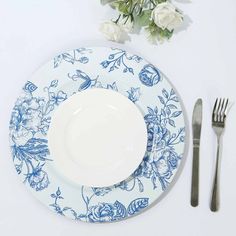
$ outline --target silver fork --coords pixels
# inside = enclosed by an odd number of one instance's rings
[[[216,162],[215,173],[214,177],[212,194],[211,203],[210,207],[211,211],[218,211],[219,207],[219,172],[218,174],[220,167],[220,155],[221,143],[221,139],[225,126],[226,114],[228,103],[228,99],[219,99],[217,98],[214,105],[212,116],[212,126],[215,133],[217,137],[217,151]]]

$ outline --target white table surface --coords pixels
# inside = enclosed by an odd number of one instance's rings
[[[110,45],[103,37],[98,30],[100,23],[112,16],[113,12],[109,7],[102,7],[98,0],[83,1],[79,0],[43,0],[39,1],[25,0],[0,0],[0,79],[1,83],[0,106],[0,184],[1,188],[0,201],[0,234],[5,236],[14,235],[22,236],[33,235],[97,235],[145,235],[149,232],[153,235],[175,235],[180,236],[215,235],[236,235],[235,219],[236,211],[236,154],[234,133],[236,132],[236,106],[232,107],[227,122],[227,128],[225,133],[221,174],[221,209],[217,214],[209,211],[209,203],[213,172],[216,142],[210,123],[211,111],[216,96],[228,96],[232,101],[236,101],[236,72],[235,68],[236,42],[236,0],[215,1],[195,0],[190,3],[179,0],[175,3],[191,18],[191,23],[188,28],[174,35],[170,42],[155,46],[148,43],[143,35],[135,35],[131,37],[131,41],[121,46],[138,53],[160,68],[169,78],[181,95],[186,108],[188,118],[191,122],[191,115],[194,103],[199,96],[204,100],[200,173],[200,204],[196,209],[190,206],[190,190],[192,157],[190,144],[186,162],[182,173],[176,184],[169,193],[161,202],[142,214],[125,221],[109,224],[90,224],[68,220],[51,212],[43,206],[30,194],[19,180],[13,166],[8,143],[8,125],[10,117],[10,113],[20,88],[36,69],[56,54],[63,51],[85,45]]]

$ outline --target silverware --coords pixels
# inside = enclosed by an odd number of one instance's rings
[[[191,195],[191,205],[195,207],[198,205],[199,191],[199,159],[200,139],[201,134],[202,116],[202,99],[198,99],[195,104],[193,112],[192,120],[193,138],[193,155],[192,172],[192,176]]]
[[[226,112],[228,104],[228,99],[219,99],[217,98],[213,109],[212,118],[212,126],[215,133],[217,137],[217,151],[216,162],[215,173],[214,177],[212,195],[210,209],[215,212],[219,209],[219,186],[218,181],[219,183],[219,177],[220,159],[221,139],[225,126],[226,114]]]

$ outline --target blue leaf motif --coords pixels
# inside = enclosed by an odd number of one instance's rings
[[[171,99],[172,100],[176,102],[179,102],[179,100],[177,96],[176,96]]]
[[[50,85],[50,87],[57,87],[58,83],[58,80],[53,80]]]
[[[41,97],[33,96],[32,92],[36,90],[38,87],[29,81],[24,85],[25,95],[18,99],[14,107],[10,121],[11,139],[11,146],[13,159],[16,170],[24,179],[24,183],[28,183],[30,187],[36,191],[40,191],[48,187],[50,183],[48,175],[44,169],[45,163],[51,159],[48,159],[49,153],[48,145],[46,136],[51,120],[50,112],[58,105],[67,98],[67,94],[60,90],[57,93],[54,88],[56,88],[58,84],[58,80],[51,80],[48,86],[44,87],[42,92],[46,92],[45,97]]]
[[[176,111],[172,113],[172,117],[177,117],[183,112],[181,111]]]
[[[168,99],[169,95],[167,91],[164,89],[162,91],[163,96]]]
[[[153,109],[149,107],[147,107],[148,113],[152,115],[154,115],[155,114]]]
[[[112,89],[110,90],[118,91],[118,89],[116,83],[116,82],[111,83],[113,84],[107,84],[107,89]]]
[[[169,107],[167,106],[165,111],[168,116],[171,114],[171,111]]]
[[[64,60],[72,64],[74,64],[75,59],[74,59],[73,55],[72,57],[69,53],[63,53],[62,56]]]
[[[171,126],[175,127],[175,123],[174,120],[170,119],[168,121]]]
[[[117,200],[114,204],[114,206],[116,209],[116,213],[115,218],[118,219],[125,218],[127,216],[127,212],[125,206],[121,203],[118,201]]]
[[[166,113],[164,109],[161,109],[161,115],[165,117],[166,117]]]
[[[54,68],[58,67],[60,63],[61,63],[63,59],[61,55],[60,55],[54,58]]]
[[[26,144],[22,146],[18,146],[14,145],[13,147],[14,153],[13,151],[13,155],[19,159],[32,159],[44,161],[46,160],[46,157],[49,153],[47,142],[47,140],[45,139],[32,138],[28,140]]]
[[[129,204],[129,205],[127,209],[129,214],[132,215],[136,214],[138,212],[148,206],[148,203],[149,199],[147,198],[138,198],[134,200]]]
[[[171,96],[175,94],[175,92],[172,88],[170,94]]]
[[[167,106],[171,109],[177,109],[177,105],[176,107],[174,104],[170,104]]]
[[[126,217],[131,216],[148,206],[149,202],[149,198],[138,198],[130,202],[127,208],[124,204],[117,200],[113,203],[105,202],[99,202],[95,205],[91,205],[90,202],[91,199],[97,195],[93,193],[90,197],[85,197],[87,198],[84,202],[86,205],[87,210],[85,213],[77,212],[72,208],[68,206],[60,206],[60,198],[56,192],[50,195],[54,202],[48,206],[53,207],[56,212],[62,215],[67,216],[71,218],[78,219],[89,222],[110,222],[115,221],[126,218]],[[93,192],[95,193],[101,190],[105,190],[108,188],[92,188]],[[82,197],[83,195],[83,191],[82,189]]]
[[[160,96],[158,96],[159,99],[162,104],[165,105],[165,103],[164,99]]]
[[[84,80],[86,81],[82,83],[79,88],[80,91],[87,89],[91,84],[91,80],[90,79],[88,80]]]
[[[144,187],[142,182],[138,179],[138,181],[139,191],[142,192],[144,191]]]

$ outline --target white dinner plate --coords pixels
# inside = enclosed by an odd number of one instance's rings
[[[185,151],[185,121],[180,99],[173,87],[159,69],[142,58],[118,48],[96,47],[80,48],[60,54],[41,67],[25,84],[14,106],[10,122],[10,143],[14,165],[19,176],[27,188],[45,205],[59,214],[77,220],[88,222],[111,222],[121,220],[135,215],[146,209],[164,195],[175,181],[177,176],[180,172]],[[121,122],[121,131],[111,123],[110,127],[114,128],[117,135],[117,144],[129,146],[120,148],[116,147],[113,155],[110,145],[114,145],[115,138],[110,129],[105,129],[104,134],[100,135],[102,129],[91,138],[92,144],[96,138],[102,146],[98,153],[99,160],[104,152],[106,161],[100,160],[104,165],[100,168],[106,173],[97,184],[102,183],[107,174],[107,184],[121,180],[115,169],[111,176],[106,163],[107,157],[112,153],[111,160],[119,158],[127,165],[126,172],[121,174],[124,178],[137,165],[141,157],[143,143],[146,138],[141,119],[144,119],[147,132],[147,147],[141,163],[129,177],[111,186],[95,187],[93,174],[97,175],[99,164],[96,160],[95,168],[91,168],[91,159],[95,160],[98,156],[91,157],[91,153],[96,153],[92,146],[88,145],[89,138],[86,134],[91,136],[96,115],[88,118],[87,114],[79,116],[72,116],[67,117],[68,101],[78,96],[82,106],[81,96],[86,95],[87,91],[95,96],[96,92],[92,89],[112,90],[112,105],[120,106],[119,111],[112,114],[115,124]],[[75,169],[69,173],[65,166],[65,159],[75,159]],[[89,168],[82,168],[79,163],[85,159],[81,154],[91,158],[85,165],[89,164]],[[98,139],[106,134],[111,134],[113,141],[105,136],[105,140],[108,144],[106,149],[103,141]],[[137,162],[128,167],[126,155],[131,151],[130,160]],[[117,96],[124,101],[124,107],[120,102],[114,104],[113,96]],[[77,168],[86,174],[84,179],[78,179],[80,174],[75,173]],[[83,135],[77,138],[73,129],[78,129]],[[130,106],[126,119],[124,119],[125,106]],[[65,129],[67,119],[72,119],[76,117],[76,121],[69,122],[69,126]],[[103,114],[101,106],[97,111],[99,115]],[[71,155],[65,153],[66,146]],[[130,100],[133,104],[128,103],[124,96]],[[60,113],[63,118],[58,124]],[[84,106],[89,102],[84,99]],[[138,125],[131,124],[131,119]],[[121,121],[117,120],[120,113]],[[123,157],[120,153],[125,150]],[[77,156],[76,147],[80,156]],[[88,185],[79,185],[83,182]],[[75,111],[80,105],[74,107]],[[56,153],[61,150],[61,155]],[[123,129],[127,125],[127,130]],[[62,132],[66,132],[63,137]]]
[[[131,175],[142,161],[146,150],[147,142],[147,131],[145,122],[141,113],[135,105],[126,97],[115,91],[98,88],[87,90],[74,94],[59,106],[52,118],[48,134],[48,141],[50,153],[54,158],[54,163],[57,170],[68,179],[77,184],[93,187],[105,187],[117,184]]]

